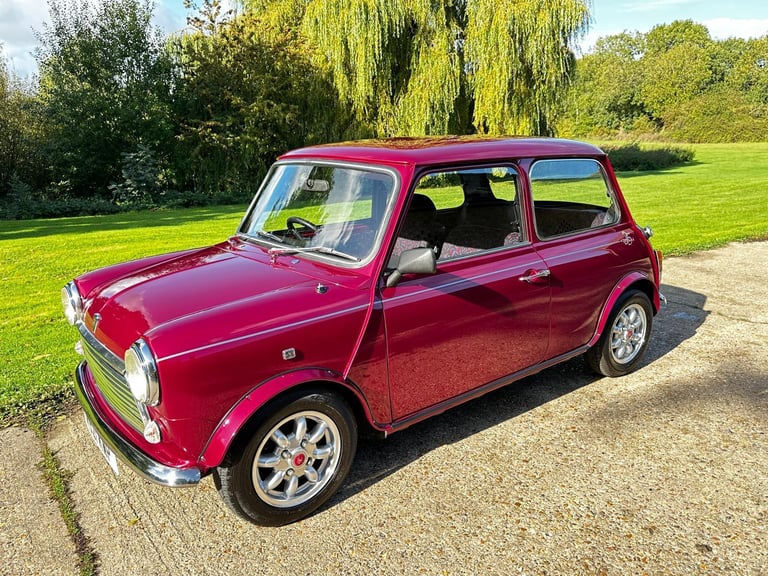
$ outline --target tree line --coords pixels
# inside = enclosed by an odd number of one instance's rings
[[[606,138],[623,137],[697,143],[709,142],[764,141],[768,138],[768,38],[714,40],[706,27],[688,20],[657,26],[647,33],[627,32],[598,39],[594,51],[578,60],[573,86],[558,124],[559,131],[576,136]]]
[[[49,20],[38,33],[39,76],[34,82],[14,77],[0,57],[0,217],[13,218],[99,213],[157,206],[181,206],[244,201],[251,197],[272,160],[283,151],[303,145],[351,138],[423,134],[468,133],[600,136],[659,135],[687,141],[765,139],[764,114],[768,93],[765,60],[766,40],[713,42],[705,27],[684,21],[640,34],[624,34],[601,39],[592,53],[577,60],[573,49],[589,23],[588,1],[436,0],[430,2],[347,0],[243,0],[236,13],[225,10],[219,0],[204,0],[195,10],[185,31],[167,36],[152,25],[153,0],[49,0]],[[737,115],[722,109],[737,106]]]
[[[242,201],[251,196],[272,159],[287,148],[344,137],[344,110],[328,78],[311,63],[296,32],[276,28],[252,11],[236,17],[224,11],[219,0],[208,0],[183,33],[166,37],[152,24],[153,0],[107,0],[96,4],[87,0],[49,0],[49,20],[38,34],[39,79],[33,86],[0,69],[0,186],[0,195],[6,218],[110,212],[161,205],[193,205]]]

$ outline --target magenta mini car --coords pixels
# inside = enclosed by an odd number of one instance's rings
[[[278,526],[311,514],[340,487],[352,464],[360,431],[369,430],[386,435],[579,354],[600,374],[618,377],[636,368],[642,359],[660,303],[661,256],[649,246],[650,229],[640,229],[633,220],[605,153],[590,144],[555,139],[446,137],[362,141],[305,148],[286,153],[273,165],[234,236],[220,244],[115,265],[82,275],[62,289],[66,318],[79,329],[83,360],[76,372],[76,387],[90,433],[114,470],[126,464],[155,483],[185,487],[212,473],[221,496],[234,512],[255,523]]]

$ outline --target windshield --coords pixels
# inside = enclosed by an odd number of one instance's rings
[[[299,164],[278,164],[271,171],[240,230],[240,234],[278,245],[270,251],[274,254],[289,253],[315,253],[344,261],[361,262],[370,257],[381,234],[387,212],[394,194],[395,180],[392,173],[356,168],[303,163]]]

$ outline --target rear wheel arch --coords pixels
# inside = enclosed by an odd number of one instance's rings
[[[595,332],[588,343],[590,347],[595,345],[602,335],[604,331],[616,304],[627,292],[634,291],[639,291],[645,294],[648,298],[651,304],[652,311],[654,315],[659,312],[659,303],[658,293],[652,281],[643,275],[637,274],[625,278],[616,285],[604,304],[600,314]]]
[[[642,289],[632,286],[624,290],[613,304],[600,338],[584,354],[585,359],[591,368],[598,374],[613,377],[625,375],[635,370],[642,360],[650,340],[654,311],[652,301]]]
[[[643,292],[649,298],[654,315],[658,313],[659,311],[657,292],[653,283],[648,279],[643,279],[635,282],[628,287],[627,290],[638,290]]]

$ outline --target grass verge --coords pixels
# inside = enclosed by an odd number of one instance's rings
[[[48,486],[50,498],[56,502],[70,538],[74,544],[78,563],[78,571],[81,576],[92,576],[97,573],[97,554],[81,527],[79,521],[79,514],[76,510],[69,489],[69,482],[71,474],[63,469],[46,442],[44,427],[38,422],[34,422],[29,424],[38,437],[42,455],[42,461],[41,466],[44,480]]]

